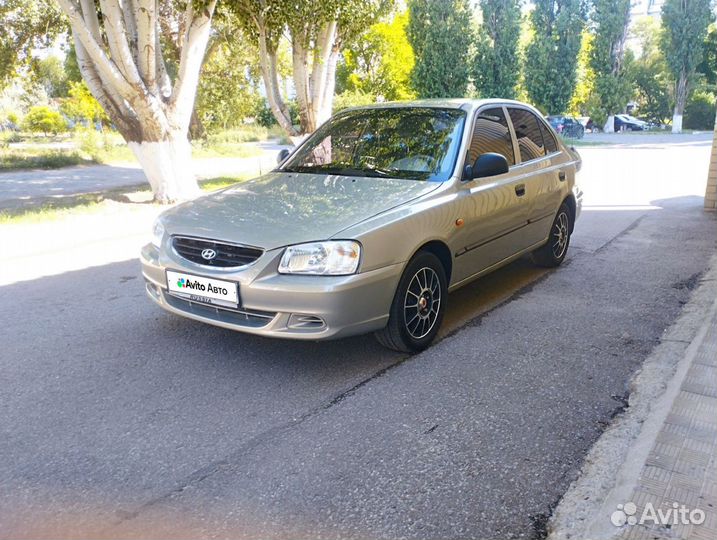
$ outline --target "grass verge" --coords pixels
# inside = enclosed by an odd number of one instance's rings
[[[8,209],[0,209],[0,225],[36,223],[61,219],[83,214],[99,212],[103,210],[105,201],[130,205],[137,204],[154,204],[152,198],[149,186],[134,186],[130,188],[120,188],[99,193],[80,194],[58,198],[47,199],[28,207]],[[238,176],[223,176],[199,181],[200,188],[206,192],[215,191],[234,184],[255,178],[258,174],[246,173]]]
[[[84,164],[96,163],[96,160],[84,158],[78,151],[51,150],[3,149],[0,152],[0,171],[8,171],[24,169],[53,169]]]

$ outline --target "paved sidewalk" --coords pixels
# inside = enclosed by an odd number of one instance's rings
[[[714,309],[705,322],[704,329],[693,342],[691,364],[638,477],[638,484],[629,498],[635,505],[633,519],[639,520],[649,503],[655,509],[661,508],[667,510],[677,505],[684,505],[689,509],[698,509],[704,512],[705,522],[697,525],[693,524],[674,523],[674,515],[668,527],[651,522],[621,527],[621,537],[632,539],[677,538],[696,538],[713,540],[717,537],[717,313]],[[697,522],[701,519],[696,513]]]
[[[659,346],[632,383],[629,406],[595,445],[586,459],[581,476],[571,487],[555,510],[549,529],[551,539],[685,539],[712,540],[717,538],[717,257],[713,257],[710,271],[705,275],[679,320],[667,330]]]

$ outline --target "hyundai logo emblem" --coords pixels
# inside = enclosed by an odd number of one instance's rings
[[[216,256],[217,254],[215,250],[211,249],[207,248],[209,249],[204,249],[201,253],[202,258],[208,261],[209,261],[213,260]]]

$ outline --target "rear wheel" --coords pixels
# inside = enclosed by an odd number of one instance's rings
[[[564,259],[568,249],[572,227],[572,219],[570,210],[564,202],[560,207],[551,227],[549,239],[546,243],[531,254],[535,264],[545,267],[556,267],[560,265]]]
[[[440,261],[433,253],[423,251],[417,254],[408,264],[400,280],[391,306],[389,320],[386,327],[375,334],[378,341],[385,347],[402,352],[416,352],[427,348],[435,337],[440,327],[445,310],[447,293],[447,280],[445,271]]]

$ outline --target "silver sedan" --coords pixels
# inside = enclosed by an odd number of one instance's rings
[[[278,167],[271,173],[177,206],[160,215],[154,226],[152,242],[142,249],[141,258],[148,296],[169,312],[234,330],[275,337],[316,340],[374,332],[381,343],[399,351],[418,351],[428,346],[436,335],[447,308],[447,293],[530,252],[540,266],[558,266],[565,258],[575,221],[580,214],[582,194],[575,182],[581,162],[576,150],[566,147],[538,112],[528,105],[508,100],[432,100],[354,108],[338,113],[289,154],[282,152]]]

